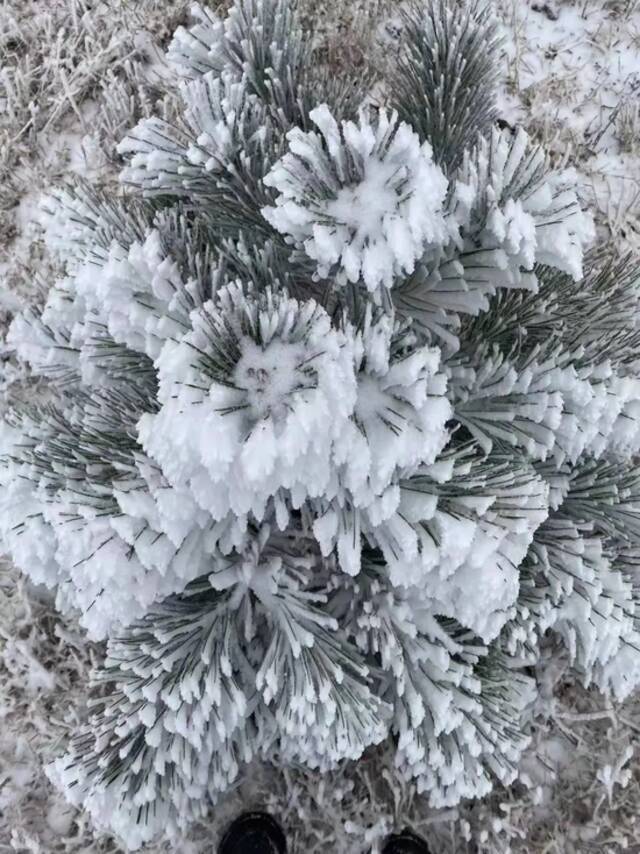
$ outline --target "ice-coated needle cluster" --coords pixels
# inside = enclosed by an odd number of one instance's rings
[[[311,111],[310,118],[319,130],[305,133],[296,128],[288,133],[289,151],[265,178],[265,183],[278,191],[275,207],[266,207],[263,212],[270,223],[293,243],[300,246],[317,265],[317,272],[320,277],[334,276],[338,283],[363,281],[368,290],[374,292],[381,284],[391,288],[395,276],[413,272],[415,263],[428,245],[441,243],[447,235],[443,209],[447,183],[444,174],[434,162],[428,141],[421,143],[417,135],[407,124],[398,122],[397,114],[380,110],[371,121],[362,111],[357,122],[345,121],[339,126],[326,104]]]

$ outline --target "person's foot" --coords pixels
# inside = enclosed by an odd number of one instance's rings
[[[388,838],[382,850],[382,854],[432,854],[425,841],[407,829],[401,833],[394,835]]]
[[[231,824],[224,835],[217,854],[286,854],[286,840],[283,831],[278,823],[269,815],[265,813],[252,812],[243,814]]]

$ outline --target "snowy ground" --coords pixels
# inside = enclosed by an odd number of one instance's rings
[[[640,731],[640,698],[613,711],[602,698],[566,681],[562,661],[550,652],[539,671],[542,694],[527,769],[530,785],[497,792],[489,801],[441,813],[428,811],[423,802],[391,780],[384,750],[322,781],[301,771],[259,770],[181,844],[160,846],[154,851],[211,852],[223,824],[243,806],[265,805],[281,815],[293,838],[293,851],[362,854],[394,826],[409,823],[447,854],[467,852],[640,852],[640,758],[632,754]],[[36,204],[43,191],[75,175],[100,183],[112,183],[119,168],[113,145],[140,116],[160,108],[170,115],[173,94],[162,71],[162,51],[176,25],[186,19],[187,0],[0,0],[0,326],[27,300],[39,299],[56,272],[37,239]],[[504,120],[523,125],[547,146],[554,161],[571,163],[579,170],[582,198],[595,212],[602,237],[612,237],[622,251],[640,249],[640,1],[631,0],[496,0],[505,35],[505,86],[502,98]],[[42,761],[56,754],[81,710],[88,669],[99,650],[87,646],[76,626],[57,619],[46,599],[26,589],[8,566],[0,566],[0,852],[32,852],[42,854],[120,851],[112,839],[95,836],[82,817],[62,804],[42,774]],[[389,0],[303,0],[310,20],[318,20],[318,59],[345,68],[384,61],[384,51],[373,52],[371,31],[380,32],[396,6]],[[3,354],[2,394],[34,393],[19,369]]]
[[[505,27],[505,47],[508,58],[508,84],[504,105],[505,119],[523,125],[544,143],[554,160],[574,164],[583,177],[582,187],[583,197],[596,213],[598,221],[622,248],[638,249],[640,244],[640,4],[635,0],[547,0],[498,0]]]

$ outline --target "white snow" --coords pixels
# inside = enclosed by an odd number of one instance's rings
[[[361,113],[358,124],[348,121],[338,125],[325,104],[311,111],[310,117],[321,133],[293,130],[288,133],[289,151],[272,169],[264,182],[278,191],[275,207],[263,208],[263,214],[275,228],[304,250],[317,264],[318,274],[323,277],[334,275],[339,283],[363,281],[368,290],[374,291],[382,285],[390,288],[396,275],[413,272],[415,262],[427,246],[442,241],[446,234],[443,206],[447,183],[442,171],[433,163],[431,148],[426,142],[421,145],[417,136],[407,124],[398,123],[397,115],[380,110],[372,122]],[[319,177],[322,189],[319,195],[316,186]]]

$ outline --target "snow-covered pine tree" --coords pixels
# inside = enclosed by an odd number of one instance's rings
[[[146,118],[123,141],[125,195],[114,199],[82,186],[60,192],[47,206],[47,239],[66,261],[68,276],[53,285],[45,306],[16,317],[9,334],[17,352],[47,383],[47,400],[11,411],[2,428],[1,535],[16,564],[34,580],[56,589],[60,610],[76,609],[90,637],[106,640],[106,661],[95,674],[95,699],[90,718],[49,772],[70,797],[135,848],[160,831],[175,831],[206,811],[252,761],[305,764],[321,773],[388,738],[397,746],[397,773],[413,780],[437,807],[514,780],[526,738],[526,710],[536,690],[530,674],[546,632],[557,633],[582,678],[621,699],[640,682],[640,486],[639,277],[635,263],[582,254],[594,232],[575,195],[575,174],[550,170],[544,154],[523,132],[497,128],[494,92],[499,51],[492,17],[481,4],[417,0],[405,10],[399,57],[372,103],[372,80],[359,83],[318,72],[294,10],[282,0],[236,0],[226,20],[199,6],[191,29],[179,29],[169,49],[184,108],[178,124]]]

